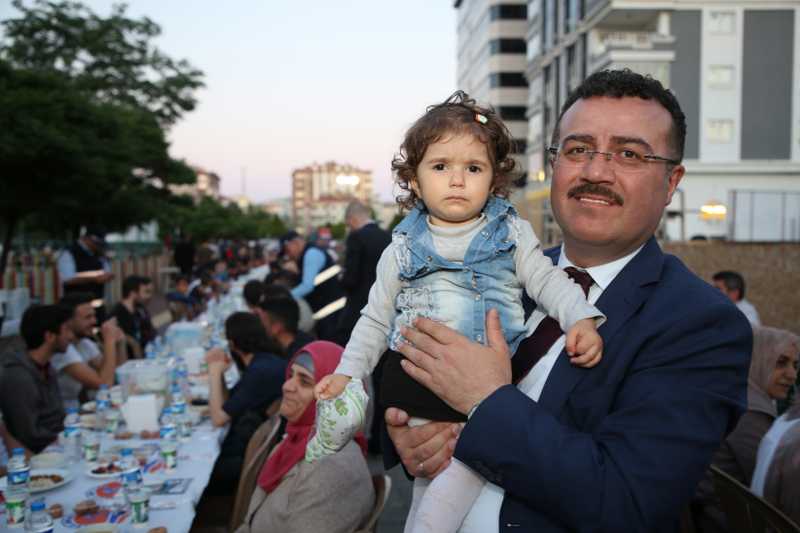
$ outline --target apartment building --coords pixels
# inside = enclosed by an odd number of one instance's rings
[[[529,198],[539,206],[542,219],[538,225],[545,241],[558,240],[558,230],[549,214],[547,197],[548,167],[545,152],[562,104],[571,90],[590,73],[604,68],[626,68],[655,77],[675,92],[686,115],[688,128],[685,153],[686,173],[661,228],[662,239],[681,240],[696,238],[747,241],[800,241],[800,42],[797,30],[800,19],[800,0],[647,0],[533,0],[528,2],[527,55],[528,103],[528,172],[534,187],[529,188]]]
[[[355,198],[369,205],[373,195],[373,180],[371,171],[363,170],[348,164],[341,164],[331,161],[323,164],[314,164],[294,170],[292,174],[292,218],[299,229],[310,230],[319,226],[343,221],[346,205]]]
[[[504,120],[514,138],[516,158],[520,168],[519,186],[523,186],[527,176],[527,145],[528,129],[527,116],[528,84],[525,76],[526,66],[527,5],[525,0],[456,0],[454,6],[457,10],[458,57],[457,66],[457,85],[480,103],[493,106]]]

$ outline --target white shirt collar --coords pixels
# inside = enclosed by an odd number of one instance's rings
[[[572,266],[580,270],[588,272],[598,287],[604,291],[621,271],[641,250],[644,246],[644,244],[631,253],[625,256],[608,263],[584,269],[576,266],[568,259],[564,249],[564,245],[562,244],[559,256],[558,267],[562,269]]]

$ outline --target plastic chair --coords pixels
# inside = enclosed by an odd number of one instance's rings
[[[376,528],[377,522],[380,517],[391,492],[392,480],[388,475],[373,475],[372,480],[375,492],[375,503],[373,509],[364,525],[354,533],[374,533]]]
[[[242,524],[246,516],[252,494],[255,490],[259,473],[270,451],[277,442],[277,432],[280,426],[280,417],[274,416],[262,423],[251,438],[245,452],[242,470],[230,519],[229,531],[234,531]]]
[[[729,530],[734,533],[800,533],[800,527],[780,511],[765,500],[752,493],[748,488],[714,465],[710,465],[714,487],[722,508],[725,513]]]

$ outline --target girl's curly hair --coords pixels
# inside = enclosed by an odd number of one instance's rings
[[[511,136],[507,128],[492,107],[480,107],[464,91],[458,90],[442,103],[428,107],[425,114],[415,122],[407,132],[400,148],[400,152],[392,159],[392,169],[395,174],[397,183],[402,191],[395,199],[404,209],[412,209],[419,199],[410,184],[416,177],[418,167],[422,161],[428,147],[449,135],[467,133],[471,134],[486,145],[493,172],[492,194],[502,197],[508,197],[511,184],[515,178],[514,173],[516,163],[512,156],[513,144]]]

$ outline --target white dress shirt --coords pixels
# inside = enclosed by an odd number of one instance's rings
[[[499,529],[499,518],[505,490],[487,481],[459,530],[460,533],[497,533]],[[562,246],[558,263],[559,268],[564,269],[571,266],[588,272],[594,281],[589,290],[588,299],[590,303],[595,304],[604,291],[621,271],[643,247],[643,245],[630,254],[609,263],[585,269],[577,268],[567,257]],[[565,346],[565,335],[562,335],[536,364],[522,381],[518,384],[518,388],[533,400],[538,401],[550,372]]]

